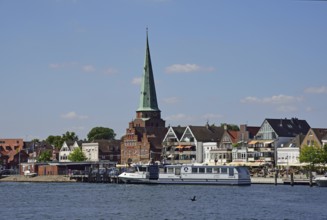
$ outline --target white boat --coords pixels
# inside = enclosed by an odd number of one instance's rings
[[[320,177],[315,178],[315,183],[320,187],[327,187],[327,173],[324,175],[326,176]]]
[[[190,184],[213,185],[251,185],[251,181],[249,172],[246,167],[238,166],[219,166],[197,165],[186,165],[166,165],[162,166],[154,165],[134,165],[118,176],[120,180],[126,183],[160,184]]]

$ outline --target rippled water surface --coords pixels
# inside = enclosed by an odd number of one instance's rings
[[[265,185],[254,185],[246,187],[224,186],[189,186],[167,185],[136,185],[112,184],[66,183],[9,183],[1,182],[0,187],[0,219],[109,219],[236,219],[327,219],[326,204],[327,188],[303,186]],[[197,200],[193,202],[189,199],[195,195]]]

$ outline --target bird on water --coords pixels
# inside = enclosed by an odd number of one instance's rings
[[[194,197],[189,200],[193,201],[196,201],[196,196],[194,196]]]

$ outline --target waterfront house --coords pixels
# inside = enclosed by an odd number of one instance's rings
[[[305,146],[312,146],[314,145],[321,148],[325,144],[323,143],[323,139],[327,134],[327,128],[311,128],[307,133],[301,145],[301,147]]]
[[[104,161],[104,160],[107,161],[113,162],[120,163],[120,151],[121,141],[119,140],[96,140],[95,143],[96,141],[99,145],[99,160]]]
[[[59,150],[56,150],[52,145],[45,141],[36,142],[34,141],[25,141],[24,144],[24,149],[29,155],[28,162],[35,163],[42,152],[48,151],[52,152],[52,155],[51,160],[54,161],[58,161],[59,154]]]
[[[258,131],[259,131],[260,127],[256,126],[247,126],[246,124],[242,124],[241,126],[240,124],[240,130],[236,132],[237,137],[236,141],[236,145],[233,146],[232,153],[232,159],[233,163],[238,164],[247,164],[245,163],[249,161],[249,158],[254,159],[254,155],[253,148],[248,148],[248,142],[249,142],[254,138]]]
[[[304,134],[300,134],[298,135],[290,140],[290,141],[279,148],[277,148],[277,165],[280,166],[296,166],[300,165],[299,157],[300,153],[300,147],[305,137],[305,135]]]
[[[233,147],[237,142],[237,131],[235,131],[227,130],[227,126],[225,125],[224,124],[223,132],[222,136],[217,139],[218,143],[217,148],[213,148],[210,152],[210,158],[209,162],[213,162],[216,160],[218,164],[224,164],[232,162],[232,151]]]
[[[70,162],[70,160],[68,158],[69,154],[74,151],[75,148],[79,148],[79,146],[77,142],[75,141],[72,145],[70,142],[66,143],[66,141],[65,141],[62,146],[59,152],[59,162]]]
[[[26,154],[23,150],[24,144],[23,139],[18,138],[16,139],[0,139],[0,160],[1,164],[0,164],[3,169],[18,169],[18,166],[19,162],[27,161],[28,156],[26,156]]]
[[[309,131],[310,127],[308,123],[304,120],[293,118],[289,119],[285,118],[286,119],[265,119],[260,128],[254,139],[248,143],[248,147],[253,151],[253,158],[249,158],[249,160],[266,163],[268,164],[277,165],[277,148],[282,147],[287,143],[293,138],[300,134],[305,134]]]
[[[224,128],[211,125],[207,124],[206,126],[198,126],[176,127],[169,127],[168,131],[163,141],[163,156],[165,160],[169,163],[202,163],[206,160],[209,160],[209,158],[205,159],[206,154],[210,157],[204,149],[208,150],[208,146],[210,149],[214,149],[220,142],[224,133]]]

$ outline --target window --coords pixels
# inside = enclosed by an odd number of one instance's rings
[[[199,173],[205,173],[205,168],[199,168]]]
[[[192,168],[192,173],[197,173],[198,169],[196,168]]]
[[[207,168],[206,173],[212,173],[212,168]]]
[[[234,176],[234,168],[229,168],[229,176]]]
[[[227,172],[227,168],[221,168],[221,173],[226,174]]]
[[[220,169],[218,168],[213,168],[213,173],[220,173]]]

